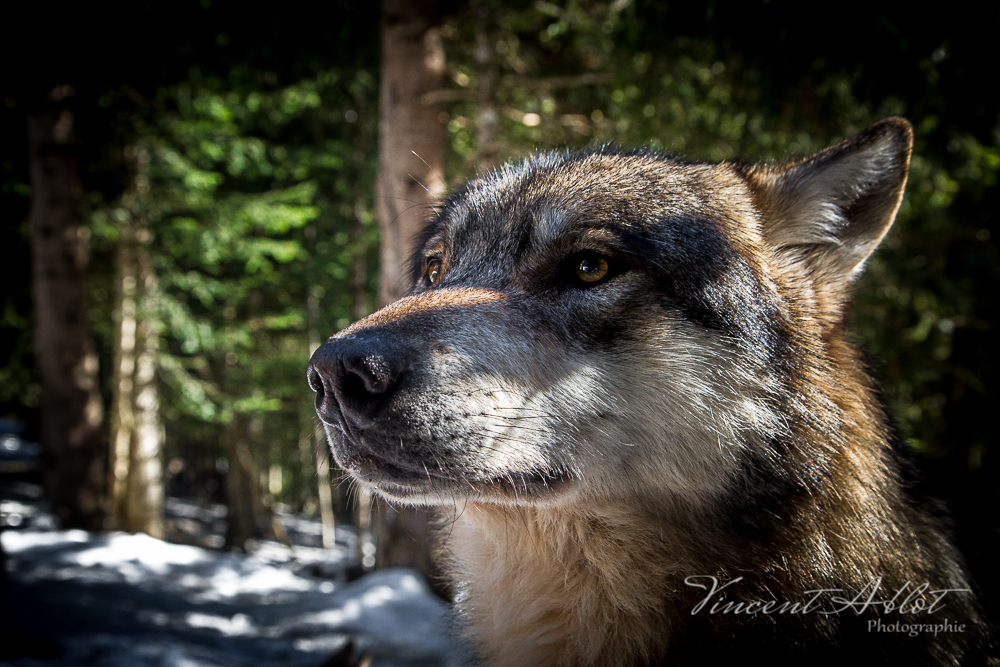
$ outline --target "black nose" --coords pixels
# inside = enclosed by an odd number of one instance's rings
[[[310,362],[307,375],[310,386],[316,393],[317,414],[327,424],[339,424],[338,413],[350,421],[352,426],[362,428],[370,426],[396,385],[403,370],[399,360],[400,354],[393,346],[357,339],[331,339],[315,351]]]

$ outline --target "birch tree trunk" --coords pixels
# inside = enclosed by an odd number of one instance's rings
[[[30,215],[32,230],[32,283],[36,324],[35,338],[41,394],[41,441],[44,467],[43,480],[46,491],[63,526],[96,530],[104,527],[105,444],[101,435],[102,409],[97,377],[97,358],[90,338],[87,299],[87,264],[86,241],[90,231],[84,226],[81,212],[83,192],[75,157],[74,116],[68,102],[75,92],[69,84],[42,85],[33,81],[27,123],[30,181],[32,192]]]
[[[444,194],[445,184],[443,178],[446,141],[441,104],[425,104],[425,94],[443,88],[445,60],[440,34],[438,11],[435,0],[383,0],[381,22],[381,79],[378,171],[375,196],[376,214],[381,235],[379,301],[384,305],[401,297],[407,288],[406,270],[414,239],[429,216],[431,205]],[[376,560],[380,566],[399,565],[415,566],[427,573],[431,570],[428,547],[429,529],[427,512],[407,508],[393,509],[381,505],[373,513],[378,550]],[[359,502],[359,520],[363,524],[371,500],[363,490]]]

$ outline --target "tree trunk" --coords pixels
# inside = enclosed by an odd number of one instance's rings
[[[44,487],[63,526],[95,530],[102,529],[106,455],[101,435],[102,409],[97,378],[97,359],[90,337],[87,304],[86,241],[89,231],[83,224],[81,211],[83,192],[74,152],[74,116],[68,104],[74,89],[66,84],[42,86],[33,81],[27,124],[31,197],[33,284],[38,372],[41,386],[41,439],[44,467]]]
[[[320,515],[322,524],[322,544],[324,549],[333,549],[335,545],[335,533],[336,521],[333,506],[333,500],[331,487],[330,464],[330,453],[324,433],[320,432],[316,434],[314,441],[316,445],[315,449],[317,477],[317,485]]]
[[[138,284],[142,295],[137,332],[137,351],[134,381],[134,435],[130,452],[130,468],[128,494],[128,527],[131,532],[144,532],[154,537],[163,537],[162,512],[164,497],[162,453],[165,436],[160,411],[157,378],[158,331],[156,313],[157,280],[149,250],[152,235],[146,227],[137,229],[137,254]]]
[[[493,15],[487,7],[481,6],[477,8],[476,18],[475,41],[474,51],[477,79],[476,102],[476,124],[477,128],[476,165],[480,174],[484,174],[496,166],[498,154],[499,113],[497,108],[496,97],[499,75],[493,25]]]
[[[128,490],[132,442],[135,432],[134,393],[138,319],[136,294],[138,281],[138,271],[134,235],[130,220],[120,225],[120,235],[115,248],[115,325],[113,343],[113,367],[112,371],[113,403],[111,414],[110,434],[109,487],[110,522],[112,527],[122,530],[128,530]]]
[[[237,413],[225,428],[223,443],[228,462],[228,469],[225,476],[228,517],[226,545],[244,549],[248,540],[261,537],[265,534],[263,523],[267,516],[267,510],[264,506],[261,494],[259,472],[250,452],[248,441],[250,436],[247,426],[248,418],[244,414]]]
[[[110,458],[110,501],[113,523],[116,528],[133,532],[144,532],[159,539],[163,533],[162,511],[164,498],[162,454],[164,431],[160,414],[157,375],[158,332],[157,305],[158,285],[149,247],[153,237],[137,200],[148,190],[148,153],[142,146],[128,150],[134,155],[137,168],[136,185],[122,197],[123,209],[129,212],[128,218],[120,221],[120,234],[115,252],[117,316],[114,340],[113,395]]]
[[[311,443],[314,454],[317,485],[317,494],[322,530],[322,544],[324,549],[332,549],[335,545],[335,518],[331,485],[330,462],[331,455],[324,431],[313,424]],[[307,311],[309,323],[309,350],[310,358],[320,345],[320,337],[315,323],[318,317],[319,299],[310,285],[310,290],[307,300]]]
[[[381,26],[382,48],[378,171],[375,197],[376,211],[381,237],[381,271],[379,291],[380,306],[399,299],[407,289],[405,271],[414,238],[428,218],[430,205],[444,194],[445,184],[443,178],[446,134],[440,116],[444,110],[440,104],[423,104],[422,99],[425,94],[443,88],[445,57],[441,41],[435,0],[383,0]]]
[[[374,569],[376,562],[376,548],[372,523],[372,491],[358,484],[355,495],[354,522],[358,536],[359,558],[364,570]],[[367,273],[363,240],[364,232],[361,224],[362,214],[360,202],[355,203],[354,251],[351,278],[352,300],[353,304],[352,315],[356,322],[369,314],[366,289]]]
[[[323,548],[334,549],[336,521],[333,504],[333,494],[331,484],[331,454],[324,431],[315,423],[315,413],[312,413],[310,435],[308,441],[315,465],[318,507],[321,520],[321,534]],[[315,271],[314,264],[310,260],[307,300],[307,322],[309,341],[309,358],[322,345],[318,327],[320,307],[319,295],[313,282]],[[315,257],[314,241],[316,236],[316,226],[310,226],[305,232],[311,246],[310,257]]]
[[[441,40],[436,2],[432,0],[382,0],[381,28],[380,140],[375,203],[381,239],[379,302],[384,305],[401,297],[408,287],[406,269],[413,242],[429,216],[431,205],[444,194],[445,184],[443,178],[446,138],[440,104],[424,104],[423,96],[443,87],[445,58]],[[427,574],[432,570],[428,548],[429,528],[427,512],[405,508],[398,511],[379,505],[373,516],[378,547],[377,561],[380,566],[401,565],[418,567]]]

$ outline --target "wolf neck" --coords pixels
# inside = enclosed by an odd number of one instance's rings
[[[803,591],[833,583],[859,589],[875,577],[883,577],[889,586],[934,574],[936,562],[954,565],[954,553],[932,530],[925,540],[905,527],[926,522],[901,496],[884,459],[886,443],[874,428],[865,442],[824,442],[822,433],[799,433],[816,440],[791,446],[781,466],[809,466],[808,457],[826,451],[821,473],[808,482],[808,488],[782,488],[780,474],[758,469],[737,484],[739,497],[707,507],[681,507],[650,499],[543,509],[513,509],[471,504],[455,521],[449,538],[450,572],[458,587],[458,608],[486,665],[642,665],[683,643],[693,604],[703,596],[683,583],[687,576],[714,575],[726,580],[745,575],[748,594],[767,600],[774,596],[798,599]],[[840,437],[857,438],[865,422],[840,430]],[[917,557],[886,561],[880,554],[924,554],[920,564]],[[807,469],[790,471],[795,481],[809,478]],[[756,486],[761,499],[756,506],[747,489]],[[939,584],[961,588],[962,581],[953,577]]]
[[[580,513],[571,509],[517,510],[472,505],[455,522],[450,542],[451,575],[459,583],[458,606],[474,641],[488,665],[587,665],[630,664],[626,656],[632,656],[638,664],[665,652],[674,611],[667,582],[682,581],[676,576],[688,568],[666,537],[655,517],[637,517],[620,507]]]

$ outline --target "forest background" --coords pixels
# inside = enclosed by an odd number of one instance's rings
[[[922,492],[947,501],[960,545],[995,610],[1000,574],[991,571],[1000,552],[1000,458],[992,420],[1000,361],[997,345],[997,218],[1000,126],[994,51],[1000,8],[954,2],[931,16],[879,2],[841,2],[819,23],[814,8],[786,0],[690,3],[571,0],[567,2],[290,2],[264,8],[223,0],[34,5],[22,21],[4,23],[0,125],[0,415],[24,424],[26,438],[42,442],[47,490],[64,525],[164,532],[159,510],[166,492],[230,504],[229,544],[277,531],[274,511],[298,511],[363,524],[376,515],[379,563],[422,562],[422,521],[351,496],[316,433],[316,421],[304,370],[317,343],[400,293],[392,273],[408,237],[392,220],[419,220],[431,198],[506,160],[540,150],[601,144],[650,147],[690,159],[782,160],[819,150],[890,114],[908,117],[917,131],[910,179],[896,225],[857,285],[851,320],[907,447],[917,455]],[[53,320],[39,310],[39,288],[46,280],[65,318]],[[411,81],[410,108],[385,98],[386,84]],[[44,345],[62,350],[72,358],[46,379]],[[43,216],[64,216],[57,247],[39,231]],[[419,145],[420,163],[382,159],[390,142],[406,154]],[[408,190],[401,197],[385,179],[394,167]]]

